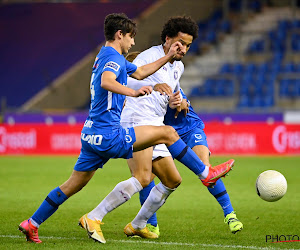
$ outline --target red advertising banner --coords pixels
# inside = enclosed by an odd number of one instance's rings
[[[79,154],[81,146],[80,137],[80,132],[82,128],[82,125],[72,125],[62,124],[56,125],[34,124],[20,124],[11,126],[7,125],[0,125],[0,155],[3,154]]]
[[[300,154],[300,125],[288,125],[281,123],[277,123],[270,125],[266,123],[234,123],[229,125],[225,125],[220,123],[207,123],[205,130],[209,147],[213,154],[272,154]]]
[[[254,123],[234,123],[227,125],[220,123],[206,123],[205,131],[210,149],[213,154],[234,154],[249,155],[268,154],[273,155],[278,154],[293,155],[300,154],[300,125],[289,125],[282,123],[275,123],[271,125],[264,123]],[[80,132],[83,125],[71,125],[63,124],[55,125],[33,124],[18,124],[16,125],[0,125],[0,155],[23,154],[79,154],[81,145],[80,140]]]

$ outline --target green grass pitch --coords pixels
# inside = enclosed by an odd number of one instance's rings
[[[96,243],[87,237],[86,232],[77,225],[79,218],[92,209],[112,190],[117,183],[130,177],[129,171],[125,160],[111,160],[103,168],[98,170],[89,184],[80,192],[71,198],[49,219],[40,227],[39,234],[43,244],[37,245],[26,242],[24,237],[17,229],[20,222],[31,216],[50,191],[68,178],[78,157],[65,156],[51,157],[15,156],[0,156],[0,174],[1,178],[0,191],[0,249],[98,249],[102,248],[117,249],[185,249],[193,248],[200,249],[239,249],[243,248],[250,249],[300,249],[300,242],[290,242],[274,243],[266,242],[266,235],[279,236],[295,235],[300,236],[300,184],[299,180],[300,164],[300,157],[235,157],[236,161],[234,169],[229,176],[223,179],[238,217],[244,224],[244,230],[234,235],[230,233],[228,226],[224,224],[222,211],[219,205],[192,172],[176,161],[177,166],[183,178],[183,182],[176,192],[171,195],[164,206],[158,212],[158,217],[161,234],[160,238],[156,240],[147,240],[136,238],[127,238],[123,232],[124,226],[133,219],[140,207],[137,194],[128,202],[106,216],[102,227],[107,243],[103,245]],[[288,183],[288,189],[286,194],[281,200],[271,203],[262,200],[256,195],[255,184],[257,176],[262,172],[269,169],[280,171],[286,178]],[[228,157],[212,157],[211,163],[215,165],[229,158]]]

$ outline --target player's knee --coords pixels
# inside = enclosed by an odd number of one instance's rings
[[[143,188],[147,187],[150,183],[151,181],[151,176],[139,175],[141,176],[134,176],[140,183]]]
[[[181,176],[179,175],[175,177],[173,177],[170,179],[164,181],[163,184],[167,187],[171,189],[175,189],[176,188],[181,184],[182,180]]]
[[[180,185],[182,181],[182,177],[180,176],[179,176],[176,183],[176,188]]]
[[[173,179],[171,184],[169,188],[174,189],[176,188],[181,184],[182,180],[181,176],[176,177],[178,178]]]
[[[171,143],[173,143],[179,139],[179,137],[176,131],[173,127],[169,126],[165,126],[165,130],[166,130],[164,135],[167,141]]]

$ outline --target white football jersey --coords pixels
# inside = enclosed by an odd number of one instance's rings
[[[164,116],[166,113],[169,99],[167,95],[162,95],[158,92],[154,91],[151,94],[139,97],[126,97],[125,105],[121,114],[121,122],[131,122],[138,123],[141,125],[151,124],[155,123],[159,125],[163,125]],[[149,85],[153,86],[158,83],[167,83],[171,88],[173,92],[179,90],[179,80],[184,70],[184,64],[180,61],[174,61],[173,64],[168,62],[153,74],[149,76],[142,81],[138,81],[132,78],[128,78],[127,86],[134,89],[139,89],[143,85]],[[139,67],[154,62],[165,55],[162,44],[158,46],[154,46],[139,54],[133,63]]]

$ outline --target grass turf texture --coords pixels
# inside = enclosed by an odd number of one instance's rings
[[[1,178],[0,191],[0,249],[97,249],[101,248],[118,249],[179,249],[196,248],[200,249],[243,248],[254,249],[277,248],[296,249],[300,248],[300,242],[278,243],[266,242],[266,235],[300,235],[300,192],[299,173],[300,157],[235,157],[236,163],[233,171],[223,180],[239,219],[244,223],[244,230],[235,235],[231,234],[228,227],[223,221],[223,213],[219,205],[193,173],[176,161],[176,163],[183,178],[183,182],[176,192],[171,195],[164,206],[158,211],[158,218],[162,236],[157,240],[147,240],[136,238],[127,238],[123,232],[124,226],[133,219],[140,207],[137,194],[128,202],[106,216],[102,227],[107,243],[102,245],[88,239],[85,231],[77,225],[78,219],[97,205],[114,187],[117,183],[130,177],[129,171],[125,160],[110,160],[103,169],[99,169],[88,185],[80,192],[71,198],[51,217],[39,229],[40,239],[44,242],[39,245],[31,244],[25,241],[24,237],[17,229],[20,222],[31,216],[50,191],[68,178],[76,161],[77,157],[43,157],[15,156],[10,157],[2,156],[0,160],[0,174]],[[255,182],[258,175],[269,168],[279,171],[286,177],[288,184],[287,194],[279,201],[271,203],[261,200],[257,195],[255,189]],[[219,157],[212,157],[211,162],[213,166],[229,158]]]

